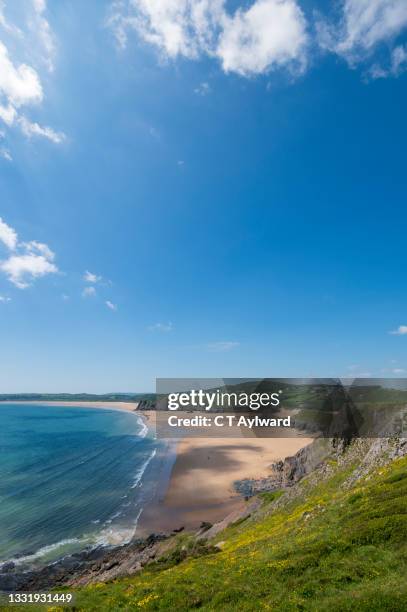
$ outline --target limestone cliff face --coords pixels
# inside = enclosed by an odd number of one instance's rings
[[[204,535],[208,539],[215,537],[229,525],[246,519],[255,520],[264,514],[260,493],[278,491],[284,491],[284,495],[277,497],[275,501],[267,506],[267,513],[272,512],[288,503],[292,500],[304,494],[301,485],[302,478],[306,478],[310,486],[316,485],[333,474],[336,464],[340,469],[356,465],[343,485],[346,488],[352,488],[356,481],[365,476],[372,470],[386,464],[395,459],[407,455],[407,438],[396,438],[357,439],[346,441],[342,439],[317,439],[312,443],[299,451],[293,456],[277,462],[270,466],[270,475],[260,479],[246,479],[235,483],[236,490],[250,499],[243,510],[236,511],[211,527]]]
[[[407,455],[407,438],[395,438],[356,439],[351,442],[336,438],[326,439],[317,439],[312,443],[299,451],[293,456],[277,462],[270,466],[270,475],[260,479],[246,479],[235,483],[236,490],[245,496],[250,497],[262,492],[273,491],[290,488],[303,478],[311,474],[317,478],[323,476],[325,472],[329,471],[328,458],[340,462],[348,462],[356,458],[359,463],[349,481],[353,483],[359,478],[364,475],[372,468],[401,456]]]
[[[260,492],[277,490],[289,487],[311,472],[336,451],[340,451],[342,444],[341,442],[329,439],[317,439],[314,442],[298,451],[294,456],[278,461],[270,466],[270,475],[264,478],[258,479],[247,479],[235,482],[235,487],[237,491],[246,496],[251,496]]]

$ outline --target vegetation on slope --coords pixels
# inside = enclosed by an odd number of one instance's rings
[[[232,610],[317,611],[407,611],[407,457],[384,463],[387,459],[369,461],[366,469],[366,448],[362,443],[353,445],[343,457],[339,455],[286,492],[261,493],[261,506],[250,516],[241,519],[210,540],[199,540],[194,535],[180,534],[170,542],[165,555],[134,576],[107,583],[96,583],[77,589],[63,589],[76,592],[75,611],[162,610],[179,612],[197,609],[227,612]],[[54,611],[68,609],[53,606],[45,609]]]
[[[284,495],[276,502],[274,495],[264,495],[260,516],[241,521],[221,533],[217,539],[218,553],[212,547],[199,546],[186,536],[179,536],[171,554],[136,576],[107,584],[94,584],[77,591],[76,610],[206,610],[279,610],[283,611],[316,610],[345,611],[349,610],[398,611],[407,610],[407,457],[377,469],[350,486],[346,482],[356,465],[339,466],[330,461],[329,476],[322,482],[304,480],[300,486],[300,494],[284,503]]]

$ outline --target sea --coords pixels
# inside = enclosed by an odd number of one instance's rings
[[[137,525],[144,510],[158,493],[157,488],[162,485],[163,464],[168,471],[168,450],[162,441],[157,440],[140,415],[120,410],[42,405],[2,404],[0,406],[0,564],[11,561],[25,571],[52,562],[68,554],[103,545],[126,544],[137,532]]]

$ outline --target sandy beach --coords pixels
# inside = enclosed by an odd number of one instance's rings
[[[293,455],[299,450],[312,442],[312,438],[296,437],[290,431],[290,437],[272,438],[245,437],[237,428],[226,438],[213,438],[203,437],[208,434],[203,429],[201,437],[185,438],[175,442],[176,456],[167,487],[162,496],[143,511],[137,532],[141,535],[182,527],[189,528],[199,527],[201,521],[217,522],[228,514],[244,505],[244,501],[234,488],[235,481],[247,478],[259,478],[269,475],[271,463]],[[84,407],[137,412],[137,404],[128,402],[75,402],[32,401],[28,402],[6,402],[18,404],[37,404],[55,406]],[[137,413],[143,417],[150,429],[155,429],[156,412],[152,411],[141,411]]]
[[[215,522],[221,520],[231,512],[243,507],[244,501],[234,488],[235,481],[247,478],[258,478],[266,476],[270,473],[270,464],[293,454],[313,441],[311,438],[200,438],[195,437],[178,441],[175,462],[172,470],[168,487],[165,495],[161,501],[146,509],[141,518],[139,529],[144,534],[181,527],[197,529],[202,521]]]

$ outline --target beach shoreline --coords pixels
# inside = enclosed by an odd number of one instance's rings
[[[199,528],[202,522],[217,523],[233,512],[242,510],[246,503],[244,497],[235,490],[235,483],[240,480],[264,478],[270,475],[270,465],[293,455],[304,447],[313,442],[312,438],[297,437],[285,438],[186,438],[177,442],[175,460],[171,472],[167,489],[161,501],[153,504],[144,511],[139,521],[138,532],[143,537],[151,533],[183,528],[193,530]]]
[[[260,438],[243,436],[238,429],[228,438],[209,438],[206,431],[202,430],[202,436],[173,441],[168,459],[171,465],[162,481],[162,488],[151,502],[144,509],[137,524],[136,535],[143,537],[155,532],[168,532],[176,528],[197,529],[202,521],[214,523],[222,520],[229,514],[244,507],[245,502],[242,496],[236,492],[234,485],[236,481],[252,478],[261,478],[269,475],[271,464],[296,454],[299,450],[314,440],[301,435],[277,438]],[[130,412],[141,418],[155,436],[156,412],[151,410],[138,410],[137,402],[69,401],[11,401],[4,404],[36,405],[103,409]]]

